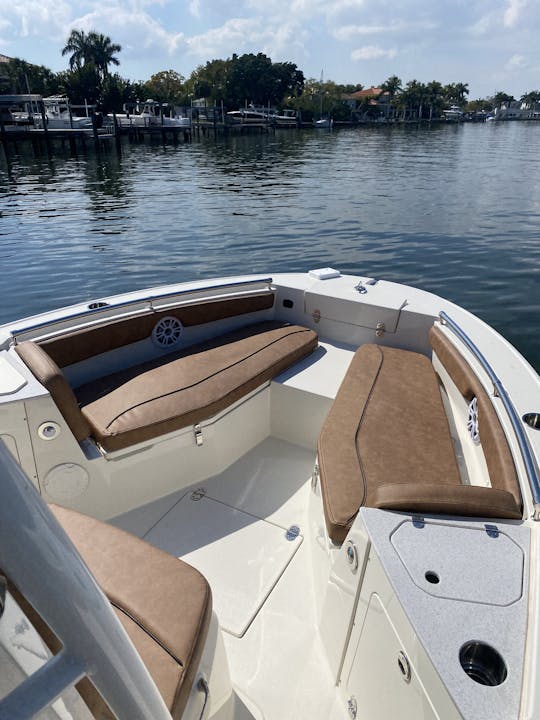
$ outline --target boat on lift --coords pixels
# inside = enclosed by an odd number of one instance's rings
[[[86,105],[86,114],[83,118],[73,114],[72,108],[67,97],[63,96],[52,96],[43,98],[44,114],[47,129],[87,129],[92,128],[92,119],[89,115],[89,109]],[[33,112],[33,123],[36,128],[43,128],[43,117],[40,112]]]
[[[184,128],[189,129],[191,126],[191,118],[187,115],[172,116],[171,109],[167,103],[162,103],[149,99],[144,102],[138,102],[124,105],[124,113],[115,114],[116,120],[120,127],[153,127]],[[107,117],[112,121],[112,114]]]
[[[97,299],[11,322],[0,327],[0,717],[193,719],[235,720],[332,719],[514,720],[540,717],[540,478],[540,378],[528,362],[494,329],[464,309],[422,289],[320,267],[308,272],[233,277],[177,284]]]

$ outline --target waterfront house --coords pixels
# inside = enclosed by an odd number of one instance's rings
[[[390,94],[377,87],[372,87],[357,91],[353,93],[343,95],[342,98],[350,107],[352,116],[359,122],[364,122],[393,117],[394,112],[391,103]]]

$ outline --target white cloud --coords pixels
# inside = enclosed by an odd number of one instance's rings
[[[523,10],[527,5],[527,0],[509,0],[508,6],[504,14],[504,26],[510,28],[514,27],[520,19]]]
[[[364,36],[369,35],[407,33],[419,31],[433,30],[439,27],[437,23],[430,21],[408,22],[395,21],[387,24],[383,24],[347,25],[339,27],[332,31],[332,34],[336,39],[344,41],[350,40],[357,36]]]
[[[197,18],[201,16],[201,5],[200,0],[192,0],[189,4],[189,10],[192,15]]]
[[[351,60],[356,61],[371,60],[383,58],[392,59],[397,55],[397,51],[394,48],[386,50],[378,46],[371,45],[369,46],[365,46],[352,51],[351,56]]]
[[[304,42],[308,33],[293,22],[284,23],[273,19],[267,19],[264,23],[260,17],[252,18],[234,18],[229,20],[220,27],[213,28],[204,33],[193,36],[186,41],[189,49],[189,53],[203,59],[209,59],[229,56],[233,53],[254,52],[264,52],[274,60],[291,59],[291,53],[305,55]]]
[[[87,31],[98,28],[102,32],[109,35],[122,46],[123,51],[134,55],[148,49],[159,50],[172,54],[186,48],[185,36],[181,33],[168,32],[159,21],[155,19],[147,12],[141,9],[136,12],[120,4],[114,5],[108,5],[102,4],[92,12],[72,20],[68,29],[77,28]]]
[[[190,53],[209,59],[226,55],[230,55],[232,51],[240,52],[254,42],[264,42],[268,37],[261,29],[261,25],[257,20],[251,19],[234,18],[226,22],[223,26],[211,29],[205,33],[188,38],[187,43]]]
[[[9,22],[14,36],[23,38],[31,36],[50,37],[56,37],[63,32],[71,16],[71,9],[69,3],[64,0],[0,0],[0,15],[4,22]]]
[[[528,64],[524,56],[519,54],[513,54],[510,58],[507,64],[508,69],[512,69],[527,68]]]

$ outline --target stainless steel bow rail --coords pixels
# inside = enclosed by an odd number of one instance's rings
[[[79,319],[91,321],[101,319],[106,320],[115,319],[116,316],[108,317],[112,313],[125,310],[128,315],[144,314],[154,310],[164,310],[170,306],[162,302],[171,298],[170,307],[182,305],[184,300],[208,302],[219,299],[232,299],[236,297],[244,297],[264,291],[270,292],[272,288],[272,278],[263,276],[250,279],[205,285],[205,286],[185,289],[181,288],[155,293],[146,294],[142,292],[127,300],[116,300],[112,298],[105,300],[90,301],[85,309],[72,311],[64,316],[52,317],[32,323],[32,318],[28,318],[28,324],[23,319],[20,326],[10,330],[14,337],[22,336],[46,328]],[[130,308],[135,308],[130,313]]]
[[[440,322],[453,332],[476,358],[492,382],[495,396],[500,398],[510,420],[516,436],[530,486],[534,504],[533,519],[540,522],[540,480],[534,457],[522,425],[522,421],[502,383],[483,354],[477,346],[453,319],[442,310],[439,314]]]

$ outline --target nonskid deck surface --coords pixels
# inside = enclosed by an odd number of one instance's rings
[[[313,451],[269,437],[220,474],[163,499],[114,519],[113,523],[182,558],[202,571],[212,586],[214,606],[222,628],[233,683],[257,718],[344,718],[345,714],[332,679],[317,635],[307,517],[310,477],[316,455]],[[298,527],[299,535],[289,532],[292,526]]]

